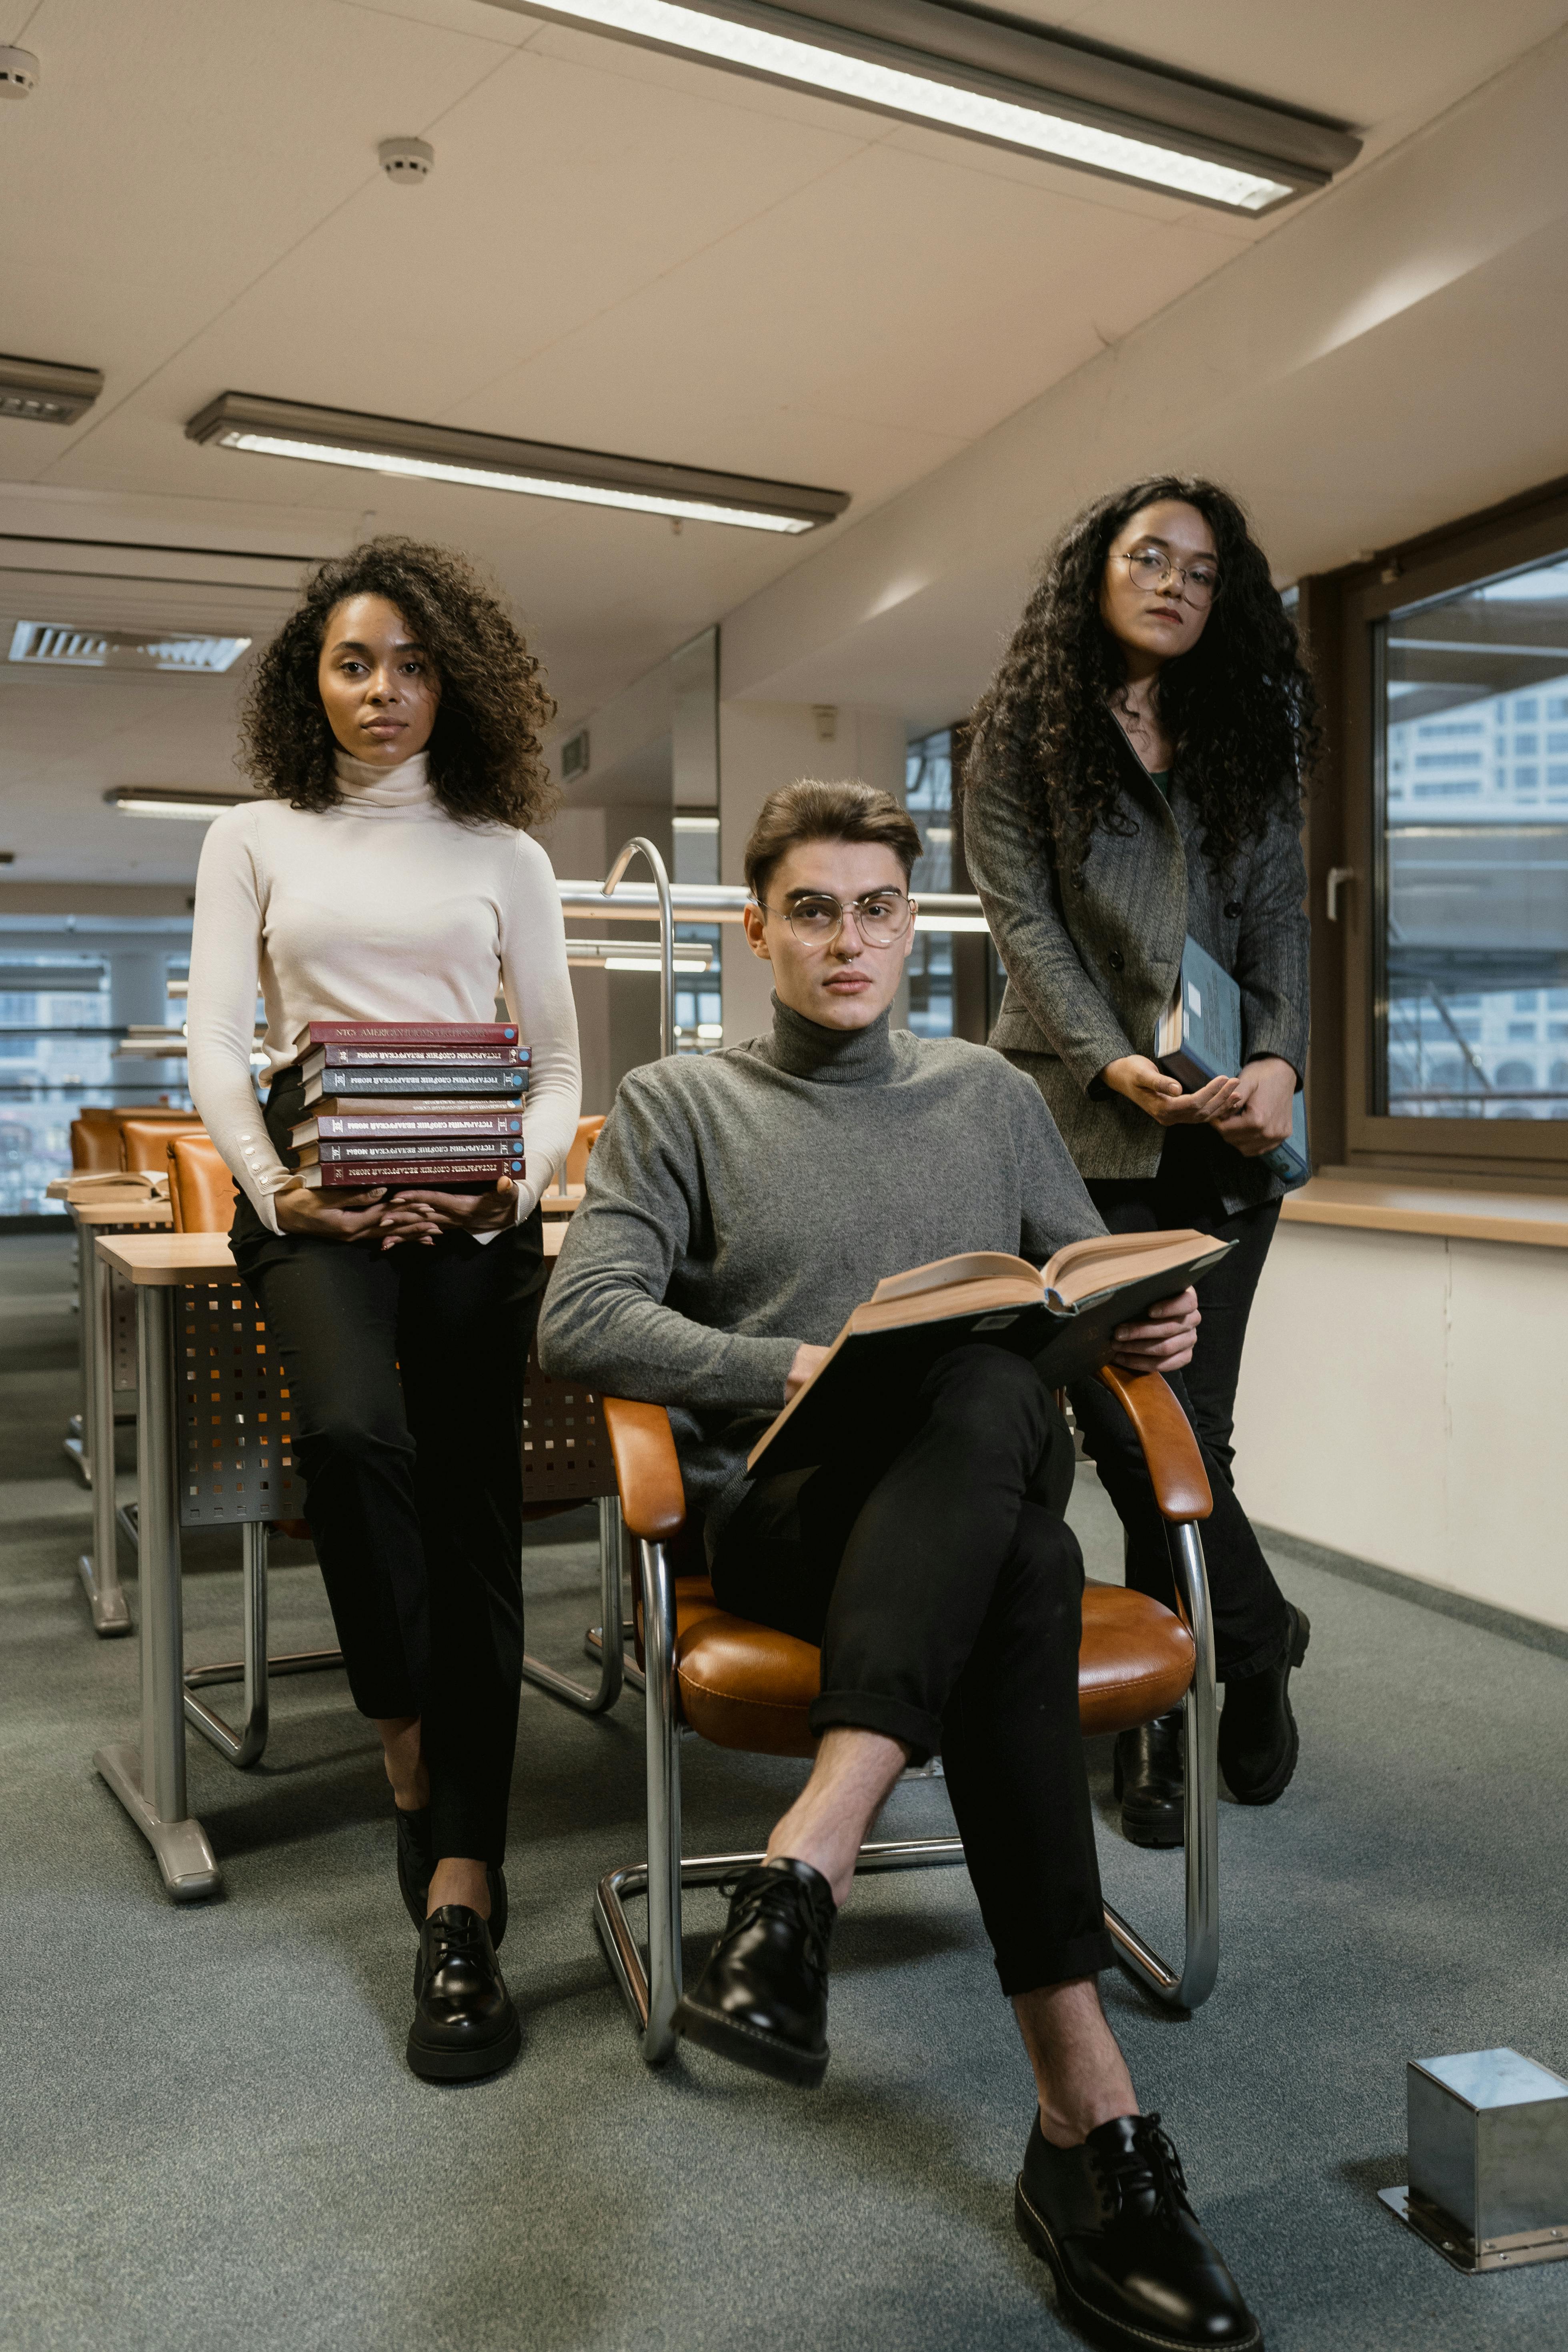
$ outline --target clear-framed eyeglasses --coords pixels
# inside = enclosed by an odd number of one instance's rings
[[[801,895],[782,908],[763,906],[763,912],[784,915],[796,939],[812,947],[827,947],[839,938],[847,916],[852,916],[860,940],[868,948],[889,948],[907,933],[917,913],[915,902],[900,890],[892,888],[866,893],[847,903],[829,894]]]
[[[1161,592],[1173,581],[1180,581],[1182,597],[1196,609],[1207,609],[1219,593],[1220,577],[1216,562],[1202,557],[1190,566],[1176,564],[1163,550],[1151,546],[1136,548],[1122,555],[1134,585],[1148,592]]]

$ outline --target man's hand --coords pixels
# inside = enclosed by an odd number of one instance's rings
[[[1110,1360],[1119,1369],[1134,1373],[1167,1373],[1180,1370],[1191,1360],[1201,1319],[1195,1291],[1190,1286],[1180,1295],[1151,1306],[1147,1321],[1118,1327]]]
[[[1282,1058],[1270,1056],[1246,1063],[1234,1085],[1237,1103],[1228,1114],[1214,1118],[1215,1131],[1244,1156],[1256,1158],[1290,1138],[1297,1075],[1292,1066]]]
[[[509,1177],[502,1177],[495,1186],[478,1192],[407,1190],[391,1194],[382,1218],[381,1230],[384,1250],[411,1240],[430,1246],[442,1233],[452,1231],[482,1232],[502,1229],[516,1223],[517,1190]]]
[[[827,1348],[803,1342],[799,1344],[786,1377],[785,1387],[785,1402],[789,1402],[826,1360],[830,1351]]]
[[[1184,1095],[1179,1080],[1163,1072],[1152,1058],[1135,1054],[1110,1063],[1100,1074],[1104,1084],[1128,1099],[1162,1126],[1205,1123],[1224,1117],[1236,1107],[1239,1082],[1225,1076],[1216,1077],[1194,1095]]]
[[[377,1232],[382,1223],[385,1190],[325,1192],[296,1183],[273,1195],[279,1230],[352,1242]]]

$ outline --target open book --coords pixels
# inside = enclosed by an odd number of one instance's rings
[[[80,1171],[56,1181],[48,1189],[50,1197],[60,1198],[73,1204],[108,1206],[128,1202],[167,1201],[170,1192],[167,1173],[138,1171],[117,1170],[89,1173]]]
[[[1116,1329],[1152,1304],[1184,1290],[1235,1246],[1191,1228],[1095,1237],[1064,1245],[1042,1269],[1004,1253],[969,1253],[883,1278],[870,1298],[854,1309],[822,1363],[765,1431],[747,1457],[749,1475],[772,1475],[819,1463],[841,1440],[844,1428],[911,1397],[933,1362],[951,1349],[974,1341],[994,1344],[1031,1359],[1048,1386],[1060,1386],[1093,1371],[1110,1357]]]

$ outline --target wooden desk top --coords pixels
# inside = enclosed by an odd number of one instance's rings
[[[100,1235],[97,1246],[101,1257],[140,1286],[176,1286],[184,1283],[233,1278],[236,1269],[226,1235],[209,1234],[151,1234]],[[558,1255],[567,1228],[562,1223],[544,1227],[544,1254],[548,1259]]]
[[[1281,1221],[1568,1249],[1568,1199],[1551,1195],[1457,1190],[1409,1181],[1373,1181],[1354,1178],[1320,1176],[1284,1198]]]
[[[112,1205],[76,1203],[68,1203],[68,1215],[79,1224],[89,1228],[132,1223],[163,1230],[172,1226],[172,1210],[167,1202],[150,1199],[142,1202],[129,1201]]]
[[[580,1206],[584,1197],[585,1186],[573,1184],[563,1193],[552,1188],[541,1196],[539,1204],[544,1217],[568,1215]]]

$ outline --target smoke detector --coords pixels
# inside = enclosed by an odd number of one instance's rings
[[[22,100],[31,95],[37,85],[39,70],[38,58],[34,55],[16,47],[0,47],[0,100]]]
[[[414,137],[395,137],[384,140],[378,145],[378,159],[386,176],[395,183],[414,183],[428,178],[434,164],[434,150],[428,142]]]

